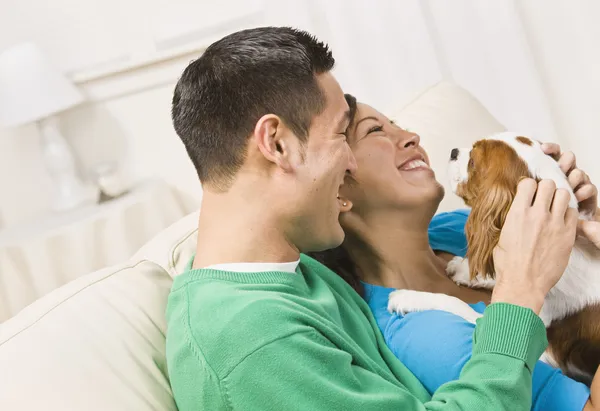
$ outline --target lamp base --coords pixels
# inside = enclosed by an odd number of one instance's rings
[[[57,117],[49,117],[38,123],[42,139],[43,149],[43,155],[46,166],[55,184],[55,191],[53,205],[54,211],[66,211],[81,206],[97,202],[97,191],[92,189],[84,184],[78,177],[75,162],[69,146],[59,130]]]

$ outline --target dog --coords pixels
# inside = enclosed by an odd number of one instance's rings
[[[471,209],[465,228],[468,242],[467,258],[456,257],[448,264],[446,272],[458,284],[476,288],[493,289],[495,272],[492,253],[499,240],[500,232],[517,190],[517,185],[523,178],[552,179],[557,187],[566,189],[570,194],[569,207],[577,209],[578,203],[566,176],[559,167],[557,159],[545,154],[539,142],[512,132],[504,132],[476,142],[471,148],[453,149],[450,156],[449,173],[453,192],[462,198]],[[540,316],[547,329],[549,346],[542,360],[562,369],[568,376],[589,384],[600,364],[600,250],[583,237],[577,237],[566,271],[546,297]],[[480,315],[463,302],[451,296],[405,290],[398,290],[390,294],[388,310],[402,314],[432,309],[448,311],[474,323]],[[580,219],[590,219],[589,215],[580,212]]]

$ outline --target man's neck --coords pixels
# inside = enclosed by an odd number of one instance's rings
[[[281,224],[277,224],[277,216],[267,210],[265,204],[269,204],[268,199],[257,194],[249,193],[240,194],[231,192],[223,193],[217,193],[205,191],[202,201],[198,232],[198,242],[193,268],[200,268],[218,264],[242,262],[246,263],[259,262],[285,262],[296,261],[299,257],[299,252],[286,239]],[[245,199],[243,203],[239,203],[241,198]]]
[[[367,217],[357,225],[358,230],[347,236],[346,245],[350,250],[361,273],[363,280],[369,283],[395,288],[403,288],[424,291],[434,291],[449,280],[445,275],[445,262],[435,255],[429,244],[428,234],[427,230],[431,215],[409,213],[403,210],[393,210],[385,214],[381,213]]]

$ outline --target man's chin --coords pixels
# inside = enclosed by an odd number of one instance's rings
[[[336,248],[342,244],[345,238],[345,234],[342,228],[338,224],[331,233],[331,234],[327,240],[323,239],[323,241],[319,244],[314,244],[314,249],[310,250],[312,252],[319,252],[328,250]]]
[[[343,230],[341,230],[341,234],[334,240],[336,241],[332,241],[332,243],[330,247],[327,248],[329,249],[336,248],[340,246],[343,242],[345,238],[345,234],[344,234]]]

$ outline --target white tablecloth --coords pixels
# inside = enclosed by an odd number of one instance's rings
[[[0,322],[5,320],[38,298],[77,277],[126,260],[134,254],[141,246],[166,227],[193,210],[194,203],[162,182],[148,182],[117,199],[98,205],[84,208],[32,222],[26,225],[0,231]]]

